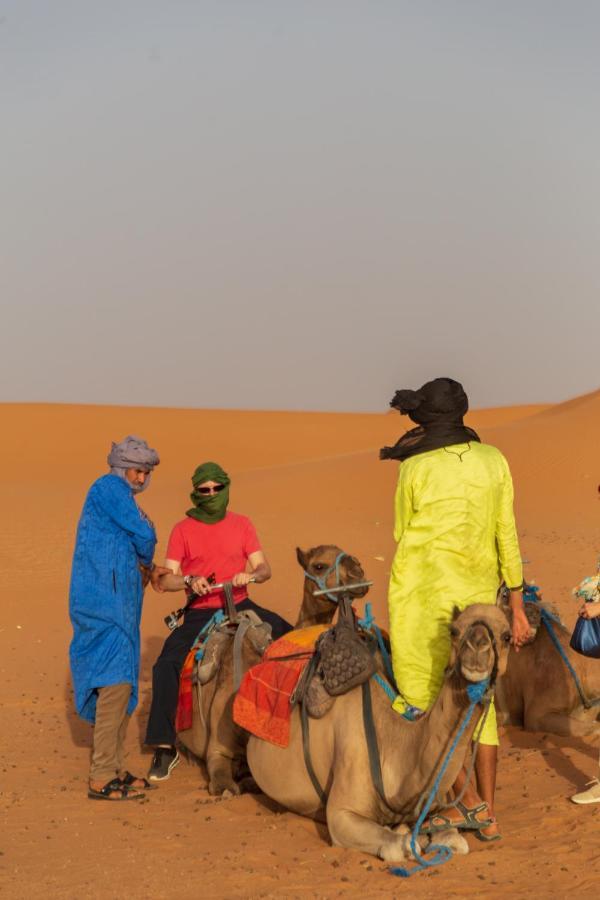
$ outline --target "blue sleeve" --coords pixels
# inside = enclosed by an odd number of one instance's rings
[[[94,500],[101,512],[115,524],[129,535],[141,563],[148,565],[152,562],[156,541],[156,535],[153,526],[143,515],[134,500],[131,492],[125,484],[121,485],[118,481],[99,479],[92,488]]]

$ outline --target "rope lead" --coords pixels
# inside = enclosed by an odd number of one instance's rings
[[[432,843],[426,853],[436,852],[432,859],[426,859],[421,853],[417,840],[421,826],[424,822],[438,792],[441,781],[451,759],[462,736],[471,719],[476,706],[483,700],[489,683],[488,678],[480,682],[468,685],[467,692],[470,704],[436,778],[426,802],[412,831],[410,846],[417,865],[411,869],[400,867],[389,868],[390,873],[399,877],[409,877],[416,872],[442,864],[452,858],[452,850],[448,847]]]

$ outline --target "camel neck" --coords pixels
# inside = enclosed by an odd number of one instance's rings
[[[409,722],[388,706],[388,720],[395,733],[394,738],[387,746],[393,748],[392,755],[386,754],[384,778],[388,800],[391,808],[408,816],[413,812],[423,791],[430,789],[457,733],[470,704],[467,694],[467,682],[459,676],[453,675],[446,679],[434,704],[424,716],[415,722]],[[439,797],[448,792],[455,781],[464,762],[479,716],[476,711],[463,733],[453,754],[440,785]],[[408,773],[397,757],[403,755],[418,760],[418,765]],[[404,772],[404,781],[398,784],[397,773]],[[395,804],[394,798],[402,796],[402,803]]]
[[[302,603],[296,623],[294,627],[299,628],[315,625],[331,623],[338,605],[334,603],[325,596],[317,597],[313,596],[314,585],[305,578],[305,583]]]

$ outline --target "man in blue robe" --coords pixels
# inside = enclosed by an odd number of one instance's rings
[[[91,799],[122,800],[143,797],[137,788],[149,786],[145,779],[135,778],[123,768],[123,752],[125,735],[130,716],[137,705],[140,646],[140,624],[144,584],[149,579],[156,542],[155,527],[135,501],[134,495],[148,488],[152,470],[159,462],[158,454],[141,439],[130,436],[113,445],[108,460],[111,472],[97,479],[89,490],[79,522],[73,560],[70,593],[70,614],[74,634],[69,650],[77,712],[84,719],[95,725],[88,794]]]

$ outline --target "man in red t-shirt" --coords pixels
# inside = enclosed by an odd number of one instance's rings
[[[192,477],[193,491],[190,495],[194,505],[173,529],[168,544],[165,565],[172,572],[160,578],[160,588],[164,591],[186,590],[191,599],[182,623],[166,640],[162,652],[153,669],[153,694],[145,742],[156,748],[148,776],[151,781],[166,780],[179,760],[175,745],[175,719],[181,668],[196,637],[217,609],[223,609],[225,605],[223,589],[213,590],[210,583],[232,582],[234,604],[241,610],[254,610],[261,619],[271,625],[273,637],[278,638],[292,626],[275,613],[257,606],[248,598],[247,585],[252,580],[260,584],[271,578],[271,570],[263,552],[255,528],[248,517],[228,511],[230,478],[217,463],[208,462],[199,466]]]

